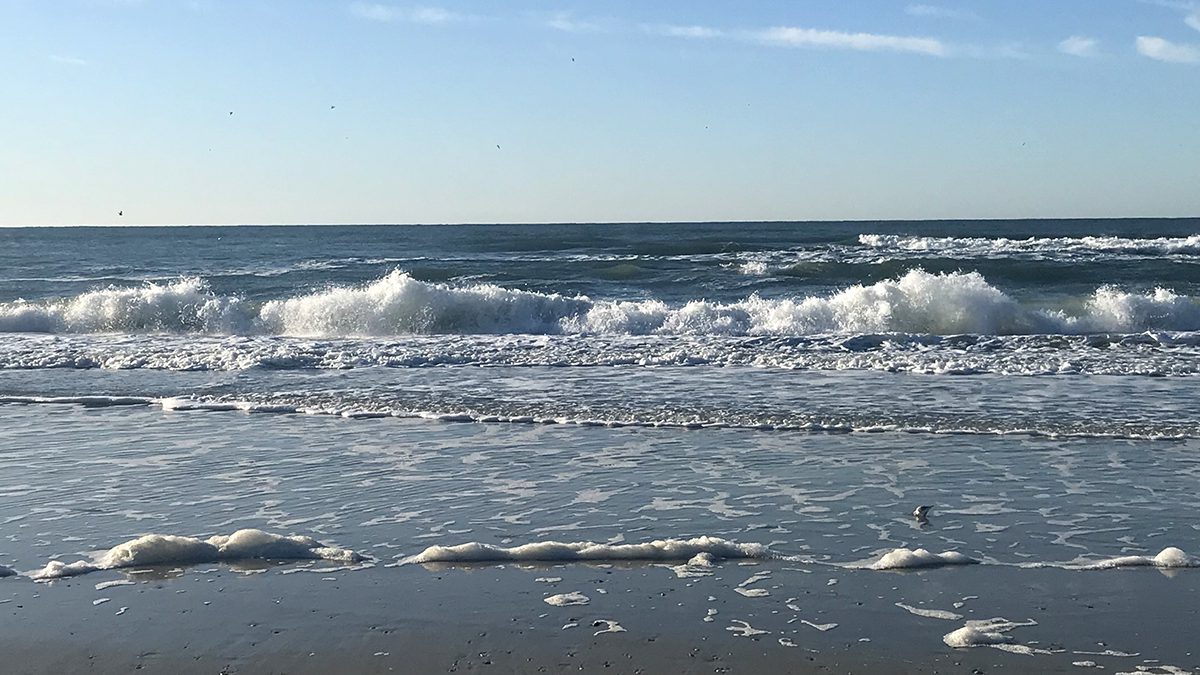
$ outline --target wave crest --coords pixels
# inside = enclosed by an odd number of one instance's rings
[[[1089,297],[1075,299],[1059,309],[1030,306],[1013,299],[976,272],[931,273],[916,268],[894,279],[849,287],[830,295],[793,298],[766,298],[756,295],[736,302],[721,303],[698,299],[674,305],[658,300],[630,301],[592,299],[510,289],[490,284],[463,286],[423,282],[397,270],[367,285],[334,287],[254,306],[241,298],[214,294],[202,279],[188,278],[171,283],[95,290],[67,299],[35,303],[20,301],[0,304],[0,331],[57,333],[154,332],[320,337],[437,334],[542,334],[778,336],[883,334],[982,335],[1078,334],[1107,332],[1184,331],[1200,330],[1200,304],[1193,298],[1160,288],[1143,294],[1102,286]]]

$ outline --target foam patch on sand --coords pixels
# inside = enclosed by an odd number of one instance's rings
[[[964,648],[982,646],[996,647],[1007,651],[1030,654],[1041,651],[1019,645],[1013,644],[1013,637],[1006,633],[1018,627],[1038,625],[1035,621],[1017,622],[998,617],[985,620],[970,620],[962,627],[943,636],[944,643],[948,646],[956,648]]]
[[[543,599],[544,602],[550,605],[558,607],[571,606],[577,606],[589,604],[590,598],[582,593],[576,592],[568,592],[570,593],[559,594],[550,596]]]
[[[1193,558],[1177,547],[1167,547],[1153,557],[1145,556],[1123,556],[1085,564],[1079,566],[1080,569],[1109,569],[1125,567],[1142,567],[1149,566],[1161,568],[1184,568],[1200,566],[1200,559]]]
[[[895,603],[895,606],[905,610],[914,615],[929,618],[948,620],[958,620],[962,618],[962,615],[945,610],[923,608],[911,606],[903,603]]]
[[[700,554],[707,553],[714,559],[770,558],[771,554],[765,545],[754,543],[737,543],[715,537],[703,536],[690,539],[666,539],[637,544],[603,544],[591,542],[568,543],[552,541],[536,542],[508,548],[475,542],[452,546],[430,546],[421,553],[403,560],[406,565],[437,562],[488,562],[521,561],[531,562],[614,561],[622,560],[643,561],[691,560]]]
[[[365,558],[352,550],[325,546],[310,537],[277,535],[255,529],[243,529],[228,535],[217,535],[205,540],[185,536],[150,534],[123,543],[98,555],[91,561],[64,562],[55,560],[30,575],[34,579],[53,579],[77,575],[100,570],[168,564],[190,564],[251,559],[319,559],[350,563],[360,562]]]
[[[707,552],[697,553],[685,563],[669,567],[680,578],[696,578],[708,576],[713,576],[715,565],[717,561],[713,555]]]
[[[976,564],[978,561],[958,552],[933,553],[925,549],[917,549],[897,548],[888,552],[878,559],[847,565],[847,567],[862,569],[881,570],[928,568],[955,565]]]

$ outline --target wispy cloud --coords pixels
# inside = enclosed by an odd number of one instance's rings
[[[642,27],[645,32],[660,36],[700,39],[718,38],[726,36],[725,31],[709,27],[697,25],[671,25],[643,25]]]
[[[1094,38],[1081,36],[1071,36],[1059,42],[1057,47],[1060,52],[1071,55],[1081,57],[1093,57],[1098,55],[1098,40]]]
[[[1138,0],[1143,4],[1147,4],[1182,11],[1192,11],[1197,9],[1197,3],[1193,0]]]
[[[861,51],[884,51],[903,52],[942,57],[948,55],[949,51],[945,44],[935,38],[888,35],[861,32],[853,33],[830,30],[780,26],[750,33],[751,37],[765,44],[787,47],[841,49]]]
[[[83,59],[74,57],[57,55],[50,55],[49,59],[54,62],[67,65],[76,66],[80,66],[80,67],[89,65],[89,62]]]
[[[1189,27],[1200,31],[1200,1],[1196,0],[1138,0],[1144,4],[1148,4],[1175,10],[1186,13],[1184,21]]]
[[[782,47],[906,53],[940,57],[955,55],[970,55],[971,46],[951,47],[936,38],[819,29],[790,26],[779,26],[762,29],[730,29],[688,24],[649,24],[633,25],[613,19],[593,18],[580,18],[569,12],[556,12],[551,14],[527,13],[528,19],[548,29],[571,33],[605,33],[625,31],[639,28],[647,34],[680,39],[724,39],[744,41],[770,46]],[[430,24],[441,24],[482,18],[436,7],[402,7],[375,3],[355,2],[350,5],[351,13],[363,19],[385,22],[400,21]]]
[[[364,19],[383,22],[407,22],[431,25],[453,23],[478,19],[478,16],[449,10],[439,7],[425,6],[402,7],[373,3],[355,2],[350,5],[350,11],[353,15]]]
[[[1138,53],[1149,58],[1170,63],[1176,63],[1193,64],[1200,63],[1200,48],[1194,45],[1174,43],[1160,37],[1146,36],[1137,36],[1135,44]]]
[[[905,9],[905,13],[912,16],[945,19],[978,19],[978,16],[971,12],[966,10],[926,4],[910,4]]]
[[[607,32],[608,27],[605,23],[598,20],[588,20],[575,18],[570,12],[556,12],[543,19],[542,23],[549,28],[563,32],[576,33],[592,33]]]

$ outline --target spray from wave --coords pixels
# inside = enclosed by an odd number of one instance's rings
[[[942,335],[972,334],[995,335],[1122,333],[1200,330],[1200,301],[1162,288],[1138,294],[1107,286],[1056,309],[1021,304],[974,272],[933,274],[916,268],[896,278],[868,285],[856,285],[827,296],[773,299],[756,296],[728,304],[697,300],[673,305],[657,300],[629,301],[592,299],[509,289],[490,284],[462,286],[422,282],[399,270],[363,286],[342,286],[255,305],[239,298],[214,294],[203,280],[189,277],[169,284],[150,283],[134,288],[107,288],[56,301],[0,303],[0,331],[55,333],[195,333],[221,335],[275,335],[312,337],[453,334],[544,334],[781,336],[898,333]]]

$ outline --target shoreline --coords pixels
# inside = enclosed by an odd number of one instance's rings
[[[978,566],[892,573],[808,568],[781,561],[724,561],[707,577],[679,578],[664,564],[469,564],[338,570],[321,564],[267,563],[99,572],[43,584],[0,581],[0,629],[6,637],[0,652],[23,673],[88,672],[258,673],[385,672],[697,672],[1078,672],[1087,661],[1115,672],[1170,665],[1185,672],[1200,666],[1200,656],[1188,643],[1197,617],[1200,576],[1187,569],[1169,575],[1146,569],[1080,573],[1053,569],[1023,570]],[[1037,623],[1011,630],[1011,644],[1053,653],[1018,654],[987,647],[951,648],[941,638],[969,621],[995,618]],[[544,598],[567,593],[586,595],[587,605],[552,606]]]

